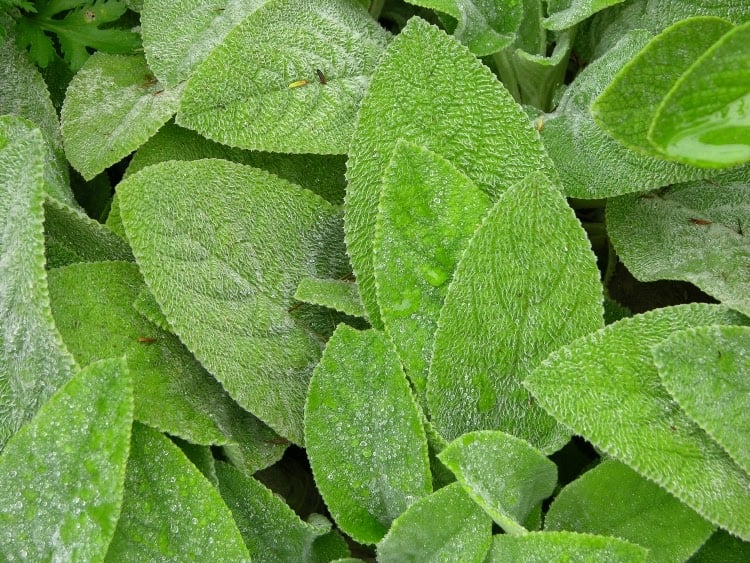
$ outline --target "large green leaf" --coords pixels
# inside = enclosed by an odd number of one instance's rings
[[[682,280],[690,282],[727,305],[750,315],[750,245],[745,234],[750,216],[750,165],[708,181],[691,183],[669,187],[654,193],[640,196],[628,195],[611,200],[607,204],[606,220],[609,235],[619,257],[633,275],[641,281],[653,281],[663,279]]]
[[[729,455],[750,475],[750,360],[747,355],[750,345],[750,327],[714,326],[686,330],[675,333],[653,349],[654,358],[664,386],[689,416],[729,453]]]
[[[456,476],[471,498],[480,505],[507,534],[523,534],[528,531],[521,525],[540,502],[551,495],[557,483],[557,469],[554,463],[525,441],[499,431],[481,431],[464,434],[449,444],[438,457]]]
[[[124,362],[117,360],[106,360],[88,366],[69,380],[7,444],[0,459],[0,558],[5,561],[101,561],[114,534],[121,507],[133,409],[132,384]]]
[[[439,318],[427,388],[427,398],[433,425],[449,440],[469,431],[499,429],[524,439],[546,453],[554,452],[568,440],[569,432],[532,401],[521,382],[550,352],[580,336],[596,330],[603,325],[601,285],[595,259],[584,231],[562,194],[542,174],[535,174],[504,192],[473,237],[458,265]]]
[[[365,308],[374,327],[382,327],[376,297],[373,255],[373,244],[382,177],[397,142],[402,138],[431,150],[448,161],[490,195],[496,196],[531,173],[541,169],[554,176],[555,172],[525,114],[491,72],[464,47],[435,27],[416,17],[411,19],[389,47],[372,79],[358,116],[357,128],[351,145],[347,169],[348,181],[345,217],[347,246]]]
[[[66,154],[72,166],[86,179],[90,179],[134,151],[158,130],[177,110],[181,88],[167,89],[156,80],[149,69],[143,56],[112,55],[98,51],[89,58],[70,83],[61,114],[62,131]]]
[[[398,352],[406,372],[421,397],[425,392],[434,336],[439,316],[456,264],[468,241],[491,206],[489,197],[447,161],[433,152],[405,141],[398,141],[384,176],[375,231],[374,264],[378,303],[384,325]]]
[[[232,146],[277,152],[331,154],[346,154],[354,127],[354,118],[370,77],[390,37],[361,7],[347,0],[274,0],[264,4],[232,30],[192,75],[185,90],[177,118],[177,124],[193,129],[210,138]]]
[[[427,451],[427,444],[418,409],[395,351],[385,335],[381,331],[370,330],[361,332],[341,324],[331,338],[311,381],[305,412],[305,443],[316,483],[332,515],[343,531],[361,543],[375,543],[382,539],[393,521],[413,503],[431,492],[431,480]]]
[[[482,563],[491,545],[492,521],[484,512],[467,494],[460,484],[454,483],[443,488],[428,496],[418,500],[393,522],[392,527],[377,547],[377,561],[384,563],[417,563],[455,561],[461,561],[467,563]]]
[[[686,560],[707,540],[715,528],[660,487],[640,475],[622,463],[610,459],[603,462],[564,488],[555,499],[545,517],[545,529],[550,531],[561,530],[618,537],[650,549],[649,561],[666,563]]]
[[[106,557],[110,563],[156,561],[250,561],[249,555],[230,512],[216,489],[169,439],[152,429],[135,422],[133,428],[130,455],[125,476],[125,490],[120,518]]]
[[[750,477],[679,408],[662,386],[650,350],[675,331],[708,324],[741,324],[747,322],[746,318],[722,306],[702,304],[693,304],[660,309],[618,321],[593,334],[583,337],[553,353],[524,382],[539,402],[562,422],[598,447],[660,485],[708,520],[743,538],[750,538]]]
[[[563,30],[571,27],[590,17],[594,14],[606,8],[623,2],[625,0],[549,0],[547,4],[548,17],[544,21],[545,28],[553,30]]]
[[[73,359],[65,348],[55,326],[49,308],[44,250],[43,218],[45,144],[41,131],[33,127],[24,119],[13,116],[2,116],[0,120],[0,413],[0,449],[14,432],[35,413],[56,389],[66,382],[77,368]]]
[[[348,271],[342,240],[340,215],[327,201],[264,171],[217,159],[186,162],[167,162],[149,167],[123,181],[118,188],[123,223],[143,276],[173,330],[238,403],[290,440],[301,444],[303,410],[309,377],[320,356],[321,344],[298,310],[289,312],[297,285],[303,277],[337,278]]]
[[[492,548],[485,562],[490,563],[521,562],[526,563],[565,563],[571,561],[580,561],[602,563],[646,563],[648,550],[640,546],[618,538],[566,532],[536,532],[520,536],[508,535],[494,535]]]

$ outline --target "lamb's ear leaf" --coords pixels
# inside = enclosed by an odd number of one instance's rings
[[[691,563],[712,563],[722,561],[736,561],[740,562],[750,559],[750,542],[742,540],[724,530],[717,530],[690,559]]]
[[[44,227],[44,171],[45,143],[41,131],[22,118],[14,116],[1,116],[0,121],[0,384],[0,396],[0,447],[29,419],[57,388],[64,384],[78,368],[64,345],[50,313],[45,266]]]
[[[7,444],[0,458],[0,555],[4,561],[102,560],[114,533],[122,503],[133,411],[132,384],[124,361],[109,359],[89,365],[75,375],[44,404],[33,419],[19,430]]]
[[[384,563],[390,563],[430,561],[456,561],[479,562],[483,560],[491,545],[492,521],[489,517],[468,495],[460,484],[453,483],[417,501],[395,520],[389,531],[377,547],[377,561]]]
[[[665,279],[688,281],[726,305],[750,316],[750,280],[746,274],[750,260],[750,242],[745,234],[750,213],[750,166],[745,166],[706,181],[689,183],[668,187],[650,194],[624,196],[610,200],[607,204],[606,219],[608,233],[618,256],[636,278],[642,281],[653,281]]]
[[[120,518],[106,557],[107,562],[155,561],[169,559],[184,561],[250,561],[249,555],[230,512],[216,489],[187,458],[177,445],[155,430],[136,422],[133,424],[130,451],[125,478],[125,489]]]
[[[645,563],[650,553],[646,548],[619,538],[569,532],[534,532],[523,535],[495,535],[489,556],[485,561],[489,563],[500,563],[510,561],[522,561],[526,563],[544,563],[550,561],[595,561],[605,563]]]
[[[556,496],[545,517],[545,530],[552,531],[563,530],[612,536],[624,539],[648,548],[653,561],[687,560],[712,533],[716,528],[661,488],[618,461],[607,459],[569,484]]]
[[[156,80],[149,69],[143,56],[114,55],[98,51],[89,58],[81,69],[70,82],[61,113],[61,124],[66,156],[71,164],[88,181],[110,166],[116,163],[139,147],[173,116],[177,108],[181,86],[168,90]]]
[[[301,444],[303,411],[308,381],[321,352],[319,337],[309,326],[317,319],[293,309],[293,294],[302,277],[338,278],[348,272],[339,212],[321,197],[261,170],[222,160],[168,161],[147,168],[123,181],[118,188],[119,202],[127,236],[147,284],[173,330],[208,371],[214,375],[237,402],[289,440]]]
[[[177,123],[230,146],[276,152],[328,154],[343,154],[347,152],[354,127],[356,113],[372,73],[391,36],[376,23],[363,8],[347,0],[276,0],[262,5],[230,32],[221,44],[215,48],[188,81],[177,117]]]
[[[595,258],[582,226],[558,189],[542,174],[534,174],[503,193],[470,241],[457,267],[440,314],[427,386],[427,400],[433,424],[444,437],[453,439],[468,431],[498,429],[524,439],[547,454],[566,444],[570,434],[533,401],[520,383],[550,352],[580,336],[596,330],[603,325],[601,284]]]
[[[470,497],[479,504],[507,534],[523,534],[527,532],[522,524],[543,499],[550,497],[557,483],[557,467],[544,454],[523,440],[499,431],[480,431],[464,434],[449,444],[438,457],[455,475]]]
[[[377,210],[383,174],[398,140],[402,138],[433,151],[450,162],[480,188],[494,197],[532,172],[542,170],[555,178],[555,172],[523,110],[489,70],[469,50],[437,28],[414,16],[387,49],[374,74],[360,109],[347,163],[348,183],[345,210],[345,226],[348,249],[364,305],[373,327],[382,328],[376,297],[373,254]]]
[[[294,295],[296,300],[329,308],[354,317],[365,317],[365,312],[355,283],[344,280],[322,279],[307,277],[301,280]]]
[[[747,355],[750,344],[750,328],[737,326],[709,326],[676,332],[653,349],[654,358],[664,386],[689,416],[729,453],[732,459],[750,475],[750,360]]]
[[[361,332],[341,323],[331,338],[312,378],[305,410],[305,443],[316,483],[332,515],[342,530],[361,543],[373,544],[381,540],[394,520],[415,501],[430,494],[432,489],[427,442],[417,406],[404,373],[392,344],[382,332],[373,330]]]
[[[750,476],[734,463],[728,454],[690,419],[662,386],[651,352],[652,348],[677,331],[698,326],[716,324],[747,324],[747,318],[723,306],[703,304],[692,304],[658,309],[618,321],[597,332],[581,338],[553,353],[526,379],[525,384],[539,403],[564,424],[599,448],[661,486],[706,519],[745,539],[750,538]]]
[[[547,10],[548,16],[544,21],[544,27],[547,29],[560,31],[570,28],[587,19],[596,13],[606,8],[623,2],[625,0],[551,0],[547,2]]]

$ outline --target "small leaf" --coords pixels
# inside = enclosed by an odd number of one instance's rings
[[[372,330],[361,332],[341,324],[331,338],[311,381],[305,412],[305,440],[309,459],[317,485],[332,515],[343,531],[361,543],[375,543],[382,539],[392,522],[418,499],[431,493],[431,484],[426,439],[416,403],[392,345],[381,332]]]
[[[544,21],[544,28],[552,30],[562,30],[570,28],[592,16],[594,14],[606,8],[623,2],[625,0],[550,0],[547,4],[547,11],[549,15]]]
[[[72,80],[68,88],[61,114],[62,131],[66,154],[71,164],[84,178],[89,180],[136,149],[155,133],[176,112],[181,87],[169,90],[155,80],[142,56],[112,55],[97,51],[86,63]]]
[[[745,542],[723,530],[718,530],[690,559],[690,563],[709,563],[724,562],[741,563],[750,559],[750,542]]]
[[[489,563],[502,563],[510,561],[529,563],[540,563],[578,561],[605,563],[645,563],[649,552],[645,548],[618,538],[568,532],[533,532],[522,536],[506,535],[495,535],[489,556],[485,561]]]
[[[106,558],[108,562],[179,561],[250,561],[249,555],[229,510],[214,487],[171,441],[156,431],[135,422],[133,429],[130,456],[125,477],[125,491],[120,518]]]
[[[453,483],[417,501],[395,520],[390,530],[377,547],[377,560],[381,563],[462,561],[468,563],[481,563],[490,548],[491,543],[492,521],[476,503],[471,500],[460,484]]]
[[[570,434],[535,403],[520,383],[552,350],[602,326],[602,296],[598,270],[586,235],[561,193],[542,174],[535,174],[512,187],[501,196],[469,243],[457,268],[440,315],[428,381],[427,398],[432,421],[443,436],[453,439],[468,431],[498,429],[522,438],[548,454],[556,450],[568,440]]]
[[[343,280],[321,279],[308,277],[302,279],[294,295],[294,299],[302,302],[309,303],[329,308],[356,317],[364,317],[365,313],[359,295],[356,284]]]
[[[88,366],[73,377],[44,404],[35,417],[8,442],[0,458],[0,554],[4,561],[89,561],[102,559],[113,536],[121,507],[133,409],[132,384],[124,362],[120,360],[106,360]]]
[[[649,560],[664,563],[687,560],[711,534],[715,528],[664,490],[621,463],[611,459],[604,461],[564,488],[558,495],[550,507],[545,518],[545,529],[549,531],[564,530],[618,537],[650,549]]]
[[[524,382],[538,401],[560,421],[589,440],[597,447],[633,468],[640,474],[654,481],[708,520],[744,538],[750,537],[750,477],[678,407],[661,385],[650,351],[675,331],[708,324],[739,324],[747,322],[746,318],[722,306],[702,304],[692,304],[660,309],[618,321],[593,334],[581,338],[553,353]]]
[[[732,459],[750,475],[750,361],[746,353],[750,348],[750,327],[712,326],[676,332],[653,349],[653,354],[663,385],[690,417],[727,451]]]

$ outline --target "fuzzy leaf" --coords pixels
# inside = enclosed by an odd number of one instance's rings
[[[551,0],[547,2],[547,11],[549,15],[544,21],[544,28],[552,30],[562,30],[570,28],[588,18],[594,14],[609,7],[623,2],[625,0]]]
[[[356,317],[364,317],[365,313],[355,283],[342,280],[320,279],[307,277],[301,280],[294,295],[296,300],[329,308]]]
[[[178,124],[195,130],[207,137],[231,146],[276,152],[330,154],[346,154],[354,127],[354,118],[370,77],[390,37],[362,8],[346,0],[275,0],[264,4],[232,30],[191,77],[185,90],[177,118]]]
[[[62,131],[66,154],[71,164],[86,179],[91,179],[135,150],[157,131],[176,112],[181,88],[167,89],[156,81],[142,56],[113,55],[98,52],[91,56],[84,66],[73,78],[68,88],[61,114]]]
[[[564,530],[618,537],[650,549],[649,561],[666,563],[687,560],[708,538],[715,528],[664,490],[620,462],[611,459],[606,460],[565,487],[555,499],[545,517],[545,529],[549,531]]]
[[[321,344],[304,319],[290,311],[298,283],[305,276],[338,278],[348,270],[342,242],[340,216],[332,206],[314,194],[260,170],[221,160],[201,160],[188,162],[167,162],[149,167],[123,181],[118,188],[123,223],[143,276],[174,332],[242,407],[254,414],[286,438],[301,444],[303,410],[309,377],[320,356]]]
[[[132,383],[122,360],[106,360],[88,366],[70,379],[7,444],[0,458],[0,556],[4,561],[89,561],[102,559],[113,536],[121,506],[133,408]]]
[[[750,542],[745,542],[723,530],[719,530],[689,559],[690,563],[742,563],[750,559]]]
[[[173,332],[169,323],[164,314],[161,310],[153,295],[144,285],[133,303],[133,308],[141,314],[144,318],[165,331],[169,332]]]
[[[511,188],[501,196],[469,243],[457,268],[440,315],[428,381],[427,398],[433,424],[444,437],[453,439],[468,431],[499,429],[524,439],[547,454],[555,451],[569,439],[569,432],[531,400],[520,383],[550,352],[580,336],[596,330],[603,325],[601,285],[595,259],[584,231],[560,192],[542,174],[535,174]]]
[[[661,385],[650,351],[675,331],[708,324],[741,324],[747,322],[746,318],[722,306],[702,304],[692,304],[660,309],[618,321],[593,334],[583,337],[553,353],[527,379],[525,384],[539,402],[559,420],[603,450],[661,486],[708,520],[743,538],[750,538],[750,477],[680,409]]]
[[[19,427],[33,416],[54,391],[67,381],[77,368],[72,357],[65,348],[50,313],[44,250],[43,218],[45,145],[41,131],[33,127],[27,120],[13,116],[2,116],[0,120],[0,414],[0,449]]]
[[[438,457],[456,476],[471,498],[480,506],[509,534],[523,534],[527,532],[522,525],[537,504],[552,494],[557,482],[557,469],[554,463],[546,458],[543,453],[535,449],[525,441],[504,433],[495,431],[482,431],[464,434],[446,447]]]
[[[447,161],[433,152],[405,141],[398,141],[384,176],[375,231],[374,262],[379,307],[384,325],[398,352],[406,372],[420,396],[424,395],[437,322],[456,264],[468,241],[491,206],[489,197]]]
[[[381,540],[393,521],[418,499],[431,493],[431,484],[426,439],[417,407],[395,351],[383,333],[373,330],[360,332],[341,324],[331,338],[311,381],[305,412],[305,440],[309,459],[317,485],[332,515],[342,530],[361,543],[375,543]]]
[[[633,275],[641,281],[668,279],[689,281],[728,306],[750,315],[750,243],[745,235],[750,215],[750,167],[747,166],[705,182],[696,182],[670,187],[648,195],[629,195],[608,201],[606,220],[611,241],[619,257]]]
[[[464,47],[443,32],[414,16],[390,45],[374,74],[361,108],[347,163],[348,186],[345,213],[347,245],[365,309],[373,326],[382,327],[375,291],[373,247],[382,176],[398,140],[403,138],[434,152],[448,161],[491,196],[496,196],[534,171],[543,170],[555,178],[555,172],[525,114],[491,72]]]
[[[460,484],[454,483],[428,496],[418,500],[393,522],[392,527],[377,547],[377,560],[382,563],[417,563],[455,561],[461,561],[467,563],[481,563],[488,551],[491,544],[492,521],[476,503],[469,497]]]
[[[494,535],[492,548],[486,562],[491,563],[502,563],[512,561],[528,563],[564,563],[570,561],[581,561],[603,563],[646,563],[648,550],[640,546],[618,538],[566,532],[535,532],[520,536],[508,535]]]
[[[750,475],[750,361],[746,355],[750,347],[750,327],[713,326],[686,330],[675,333],[653,349],[653,354],[663,385],[690,417],[727,451],[732,459]]]
[[[156,431],[135,422],[133,426],[130,456],[125,477],[125,491],[120,518],[106,558],[108,562],[179,561],[250,561],[249,555],[229,510],[214,487],[171,441]]]

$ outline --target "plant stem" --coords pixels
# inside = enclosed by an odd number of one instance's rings
[[[497,71],[502,82],[517,102],[521,104],[521,94],[515,70],[508,55],[508,49],[504,49],[492,55]]]
[[[385,3],[385,0],[372,0],[369,10],[370,15],[376,20],[379,18]]]

